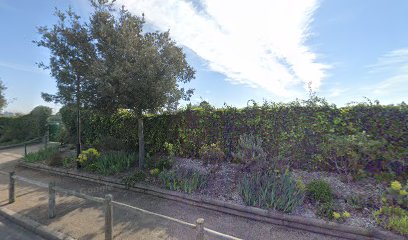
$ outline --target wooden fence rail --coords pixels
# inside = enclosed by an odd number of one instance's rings
[[[112,194],[105,195],[105,198],[94,197],[72,190],[66,189],[56,186],[54,181],[49,182],[48,184],[38,181],[15,175],[15,172],[6,173],[0,170],[0,174],[9,174],[9,203],[12,203],[16,201],[15,190],[15,186],[16,180],[22,181],[39,187],[48,188],[48,193],[49,197],[48,204],[48,217],[53,219],[56,215],[56,192],[71,195],[95,202],[104,204],[105,214],[105,240],[113,240],[113,205],[123,208],[127,210],[131,209],[166,219],[187,226],[196,230],[196,240],[205,240],[205,232],[226,239],[235,240],[239,240],[241,239],[225,234],[221,233],[211,229],[204,227],[204,218],[198,218],[195,224],[189,223],[181,220],[157,213],[156,213],[119,202],[113,200]]]

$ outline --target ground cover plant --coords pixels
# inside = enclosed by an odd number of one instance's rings
[[[203,188],[207,181],[207,176],[197,171],[189,169],[184,169],[182,170],[165,170],[161,172],[158,176],[162,183],[162,186],[168,189],[177,191],[181,191],[187,193],[191,193],[198,189]]]
[[[59,152],[59,150],[58,146],[48,146],[50,147],[43,148],[36,152],[32,152],[28,153],[27,154],[23,159],[25,159],[23,160],[30,163],[43,161],[51,159],[51,158]]]
[[[288,170],[281,174],[273,171],[271,172],[249,174],[243,178],[239,188],[244,201],[247,205],[277,210],[290,213],[291,212],[303,203],[305,192],[304,186],[301,180],[297,181],[293,178]]]

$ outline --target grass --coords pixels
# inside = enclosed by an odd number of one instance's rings
[[[51,146],[46,148],[45,148],[38,151],[29,153],[23,158],[24,160],[25,161],[30,163],[44,161],[50,159],[51,157],[59,152],[58,146]]]
[[[112,175],[130,169],[138,159],[136,153],[129,153],[122,151],[113,151],[109,152],[103,153],[99,157],[87,165],[86,164],[85,169],[99,174],[106,175]]]

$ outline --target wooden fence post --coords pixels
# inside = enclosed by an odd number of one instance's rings
[[[56,192],[54,186],[55,188],[55,181],[51,181],[50,183],[49,181],[49,192],[48,209],[48,217],[50,218],[54,218],[56,215]]]
[[[202,218],[198,218],[196,221],[196,240],[204,240],[204,219]]]
[[[14,175],[15,177],[15,172],[13,171],[14,172],[10,172],[9,177],[9,203],[11,203],[15,202],[15,180]]]
[[[112,196],[111,194],[107,194],[106,196],[105,194],[105,240],[112,240],[113,238],[113,213]]]

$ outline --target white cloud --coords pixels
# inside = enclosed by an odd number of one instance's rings
[[[403,48],[401,49],[397,49],[385,54],[379,58],[376,64],[369,66],[369,72],[373,74],[383,75],[385,76],[383,80],[367,88],[370,92],[370,93],[376,97],[387,97],[395,101],[407,101],[408,85],[408,48]]]
[[[318,0],[251,0],[200,0],[199,4],[202,8],[198,9],[190,2],[186,0],[119,0],[118,4],[126,6],[131,12],[140,16],[144,11],[146,21],[162,32],[170,29],[170,33],[177,42],[191,49],[199,56],[207,61],[210,69],[226,75],[227,79],[232,82],[265,89],[280,96],[290,96],[296,93],[293,89],[301,84],[305,86],[311,81],[313,90],[318,89],[329,66],[317,61],[317,55],[304,43],[310,35],[309,26],[313,19],[312,17],[319,4]]]

